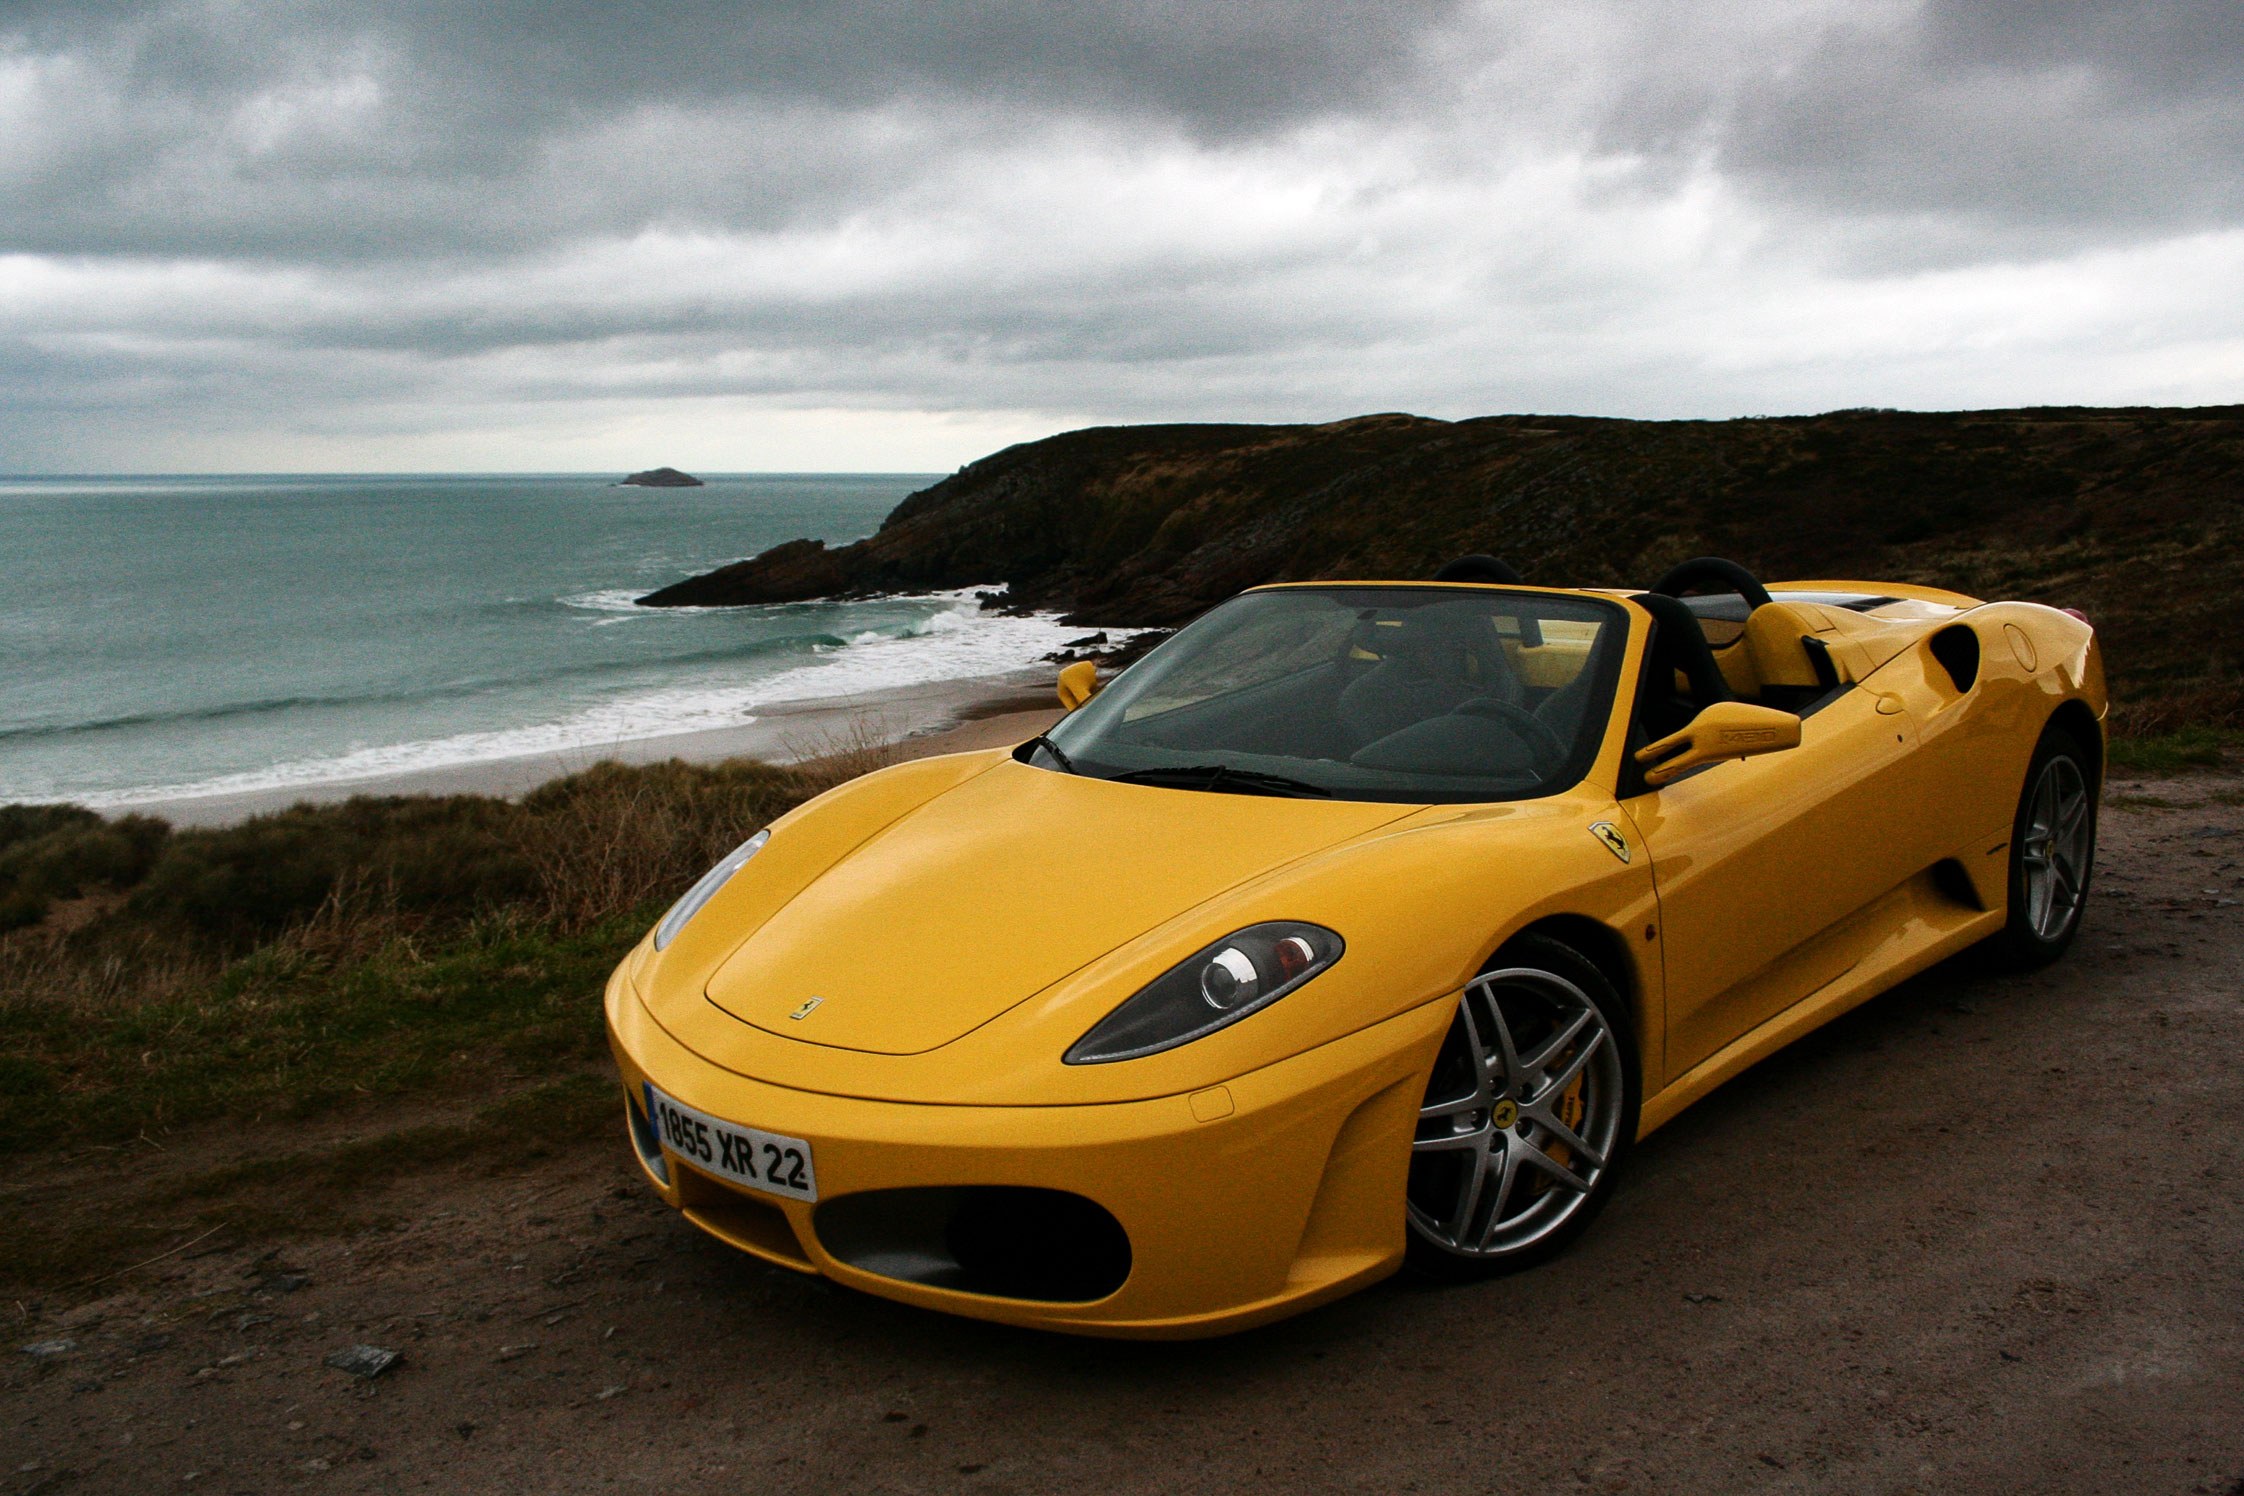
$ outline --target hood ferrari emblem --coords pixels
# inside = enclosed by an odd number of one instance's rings
[[[1632,855],[1628,842],[1611,822],[1599,822],[1591,825],[1588,829],[1596,838],[1624,864],[1629,863]]]
[[[799,1021],[806,1018],[821,1005],[824,999],[819,996],[812,996],[788,1015],[791,1020]]]

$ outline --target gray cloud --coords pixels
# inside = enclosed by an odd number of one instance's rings
[[[2244,335],[2229,287],[2244,270],[2244,12],[2202,0],[1546,0],[1542,4],[1156,0],[620,6],[379,0],[358,7],[214,0],[170,5],[17,4],[0,19],[0,467],[77,466],[375,460],[384,440],[506,463],[566,430],[605,457],[662,431],[705,432],[720,409],[746,446],[830,419],[836,432],[922,432],[932,466],[970,455],[991,434],[1103,419],[1326,416],[1405,405],[1444,415],[1540,406],[1651,414],[2064,399],[2236,399]]]
[[[806,213],[846,211],[860,193],[895,183],[928,151],[965,150],[1085,115],[1205,141],[1234,141],[1389,98],[1412,76],[1418,43],[1455,16],[1459,0],[1240,0],[1220,6],[1138,0],[1066,7],[1016,0],[650,6],[414,3],[338,8],[267,4],[30,8],[10,46],[36,97],[5,181],[18,206],[7,239],[32,251],[351,256],[460,253],[668,221],[764,228]]]
[[[1325,112],[1384,90],[1407,65],[1415,40],[1456,13],[1455,0],[1244,0],[1218,6],[1183,0],[1057,5],[1029,0],[957,0],[940,6],[901,0],[749,5],[697,4],[633,9],[604,4],[546,5],[532,2],[469,8],[427,2],[399,15],[431,54],[453,57],[476,75],[531,79],[576,101],[606,103],[698,93],[724,96],[801,97],[854,106],[919,94],[1037,101],[1051,106],[1167,112],[1221,136]]]
[[[1724,165],[1770,189],[1837,211],[1895,216],[1948,241],[1997,241],[2010,252],[2054,234],[2071,243],[2108,241],[2162,230],[2228,224],[2244,206],[2244,9],[2227,0],[2057,0],[2001,4],[1938,0],[1906,25],[1835,32],[1787,76],[1752,81],[1729,112],[1718,155]]]
[[[0,151],[0,179],[14,208],[0,242],[37,253],[162,253],[344,260],[491,253],[664,224],[759,230],[848,214],[910,185],[933,157],[1002,153],[1010,142],[1082,126],[1222,148],[1339,117],[1442,129],[1469,155],[1521,140],[1634,153],[1654,175],[1709,161],[1744,187],[1811,211],[1913,219],[1912,233],[1983,239],[2014,226],[2098,236],[2230,221],[2244,186],[2244,9],[2226,0],[1944,0],[1918,5],[1563,4],[1544,15],[1560,44],[1522,48],[1525,8],[1467,11],[1462,0],[1037,3],[1033,0],[655,6],[397,3],[346,8],[265,2],[21,6],[0,57],[14,65],[15,145]]]

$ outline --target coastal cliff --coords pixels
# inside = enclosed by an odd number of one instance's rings
[[[1704,553],[1731,556],[1763,576],[1902,580],[2082,608],[2102,629],[2117,688],[2145,729],[2238,718],[2244,707],[2244,406],[2194,409],[2047,409],[1953,413],[1863,411],[1717,422],[1649,422],[1577,417],[1502,416],[1451,422],[1391,413],[1314,426],[1186,425],[1090,428],[1003,450],[904,500],[872,537],[838,548],[802,539],[643,597],[650,606],[754,603],[980,584],[1003,587],[1002,605],[1058,609],[1083,625],[1175,625],[1243,587],[1276,580],[1424,576],[1458,553],[1492,552],[1535,584],[1646,585],[1674,562]]]

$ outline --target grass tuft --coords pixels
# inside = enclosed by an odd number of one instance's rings
[[[2244,750],[2244,730],[2232,727],[2197,725],[2149,736],[2111,738],[2108,750],[2110,768],[2119,771],[2153,774],[2168,774],[2203,768],[2218,768]]]

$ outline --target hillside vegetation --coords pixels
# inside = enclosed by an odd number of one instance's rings
[[[1873,410],[1708,423],[1513,416],[1446,422],[1390,413],[1317,426],[1180,425],[1086,429],[1003,450],[906,499],[871,538],[839,549],[801,540],[647,596],[649,605],[755,603],[900,589],[1002,584],[1007,605],[1061,608],[1083,625],[1174,625],[1243,587],[1276,580],[1424,576],[1457,554],[1486,551],[1507,559],[1533,583],[1646,585],[1677,560],[1727,554],[1767,578],[1874,578],[2082,608],[2102,631],[2125,730],[2143,734],[2244,723],[2244,407],[2200,409],[2054,409],[1925,414]]]
[[[329,806],[302,805],[227,828],[178,830],[148,817],[111,820],[68,806],[0,806],[0,1288],[58,1288],[213,1231],[228,1241],[362,1223],[382,1208],[371,1186],[442,1160],[524,1160],[616,1129],[616,1100],[598,998],[608,972],[672,899],[724,853],[785,810],[874,761],[870,755],[792,770],[753,763],[599,765],[512,802],[480,797],[369,797]],[[178,1138],[231,1138],[231,1161],[216,1169],[188,1164]],[[303,1130],[323,1118],[334,1124],[322,1142]],[[57,1169],[81,1171],[68,1188],[50,1182]]]

